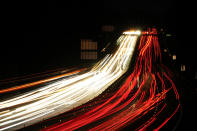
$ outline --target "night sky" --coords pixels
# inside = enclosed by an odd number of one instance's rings
[[[120,27],[121,25],[144,26],[142,25],[151,26],[160,26],[167,27],[169,31],[177,35],[177,43],[181,42],[178,48],[177,46],[178,53],[186,49],[190,54],[184,55],[185,59],[189,56],[195,55],[192,51],[195,49],[190,46],[185,48],[182,40],[178,39],[183,37],[180,32],[180,28],[181,28],[177,19],[177,6],[176,2],[172,0],[158,1],[136,1],[132,0],[128,1],[121,0],[117,1],[109,0],[74,0],[70,1],[61,2],[51,1],[42,2],[38,1],[27,1],[10,3],[6,3],[2,18],[3,23],[2,27],[6,29],[2,31],[3,35],[3,39],[1,43],[1,67],[0,71],[2,76],[19,74],[23,72],[27,73],[40,72],[51,68],[60,67],[69,63],[74,63],[73,61],[79,59],[79,50],[75,49],[79,47],[80,39],[85,36],[97,34],[101,29],[101,25],[111,24]]]

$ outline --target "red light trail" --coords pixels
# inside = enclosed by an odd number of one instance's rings
[[[143,32],[141,36],[140,41],[138,48],[138,56],[135,67],[133,71],[128,77],[124,83],[113,95],[105,97],[102,101],[98,101],[99,105],[94,103],[94,101],[76,108],[78,110],[82,109],[87,106],[88,110],[85,111],[79,115],[69,118],[64,121],[48,127],[42,130],[74,130],[79,129],[94,130],[114,130],[121,129],[129,125],[137,125],[132,128],[134,130],[145,130],[147,129],[158,130],[163,127],[178,110],[180,105],[179,102],[179,95],[177,91],[176,87],[172,80],[170,79],[170,75],[168,70],[164,72],[163,68],[161,68],[165,66],[161,64],[161,54],[156,29],[153,28]],[[169,95],[175,95],[175,105],[173,111],[169,111],[167,115],[163,116],[162,113],[167,111],[170,105],[167,101]],[[94,106],[89,108],[90,105],[94,105]]]

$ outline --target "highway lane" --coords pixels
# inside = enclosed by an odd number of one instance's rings
[[[67,78],[59,80],[49,85],[44,86],[40,88],[26,93],[18,97],[3,101],[0,102],[0,130],[14,130],[19,129],[25,126],[30,125],[48,118],[55,116],[64,112],[70,110],[87,102],[94,98],[100,94],[105,90],[114,82],[119,78],[127,71],[129,63],[130,63],[136,43],[137,39],[140,34],[140,31],[130,31],[130,34],[126,35],[122,35],[117,41],[118,45],[118,49],[112,54],[109,54],[100,61],[89,71],[82,74]]]

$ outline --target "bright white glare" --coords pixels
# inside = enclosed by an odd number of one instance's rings
[[[140,35],[141,33],[141,31],[139,30],[135,31],[129,31],[123,32],[123,34],[130,35]]]

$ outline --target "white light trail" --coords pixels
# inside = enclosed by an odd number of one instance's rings
[[[140,35],[141,33],[141,31],[137,30],[139,31],[132,32],[134,31],[129,31],[123,32],[123,34],[130,35]]]
[[[136,43],[137,39],[140,34],[140,31],[131,31],[129,32],[124,32],[122,36],[117,40],[118,48],[113,54],[108,54],[91,69],[90,71],[80,75],[60,80],[53,83],[34,90],[21,95],[21,96],[4,101],[0,102],[0,130],[14,130],[19,129],[24,127],[24,123],[27,126],[43,120],[43,119],[47,119],[67,111],[72,109],[85,103],[91,100],[100,94],[125,73],[131,60]]]

